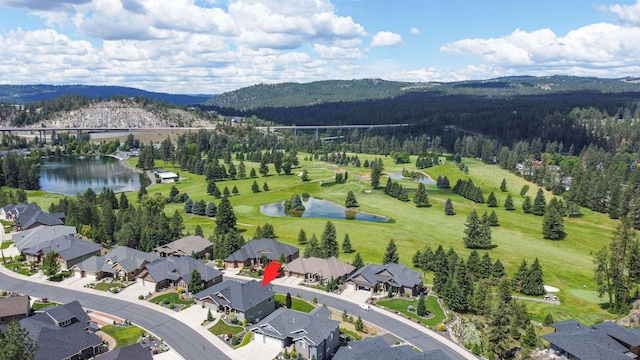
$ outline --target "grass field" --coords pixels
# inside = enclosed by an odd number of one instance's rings
[[[445,314],[435,297],[430,296],[425,299],[425,306],[427,310],[435,316],[427,319],[418,316],[415,311],[409,311],[407,306],[412,305],[416,310],[417,306],[417,299],[410,300],[400,299],[389,299],[377,301],[376,304],[401,313],[413,319],[418,320],[424,324],[433,327],[441,323],[445,318]]]
[[[118,287],[119,288],[124,288],[124,285],[120,283],[112,283],[100,282],[96,284],[94,289],[102,291],[108,291],[112,288]]]
[[[166,300],[168,300],[170,304],[171,303],[178,304],[189,305],[193,304],[194,300],[186,300],[180,299],[179,294],[177,293],[168,293],[153,298],[149,301],[156,304],[158,304],[162,303]]]
[[[124,347],[135,344],[140,337],[144,334],[144,330],[136,326],[132,326],[124,327],[112,325],[105,325],[100,330],[111,336],[116,342],[116,347]]]
[[[239,326],[229,325],[224,322],[225,321],[219,320],[213,325],[213,326],[209,328],[209,331],[215,335],[219,335],[228,334],[230,333],[235,335],[241,333],[244,329],[243,327]]]
[[[0,245],[0,249],[4,250],[8,248],[9,248],[9,246],[13,244],[13,241],[5,241]]]
[[[271,223],[280,241],[296,246],[299,229],[305,229],[308,239],[314,232],[319,239],[328,219],[269,217],[260,212],[260,205],[288,199],[295,193],[307,192],[313,196],[343,205],[347,192],[353,191],[360,206],[359,210],[394,218],[391,223],[375,223],[333,219],[339,242],[348,233],[354,249],[360,253],[366,263],[380,263],[386,246],[390,239],[395,239],[401,262],[411,266],[412,254],[428,245],[435,249],[440,244],[446,249],[453,247],[461,257],[467,257],[470,251],[463,246],[464,225],[471,210],[476,209],[481,214],[486,210],[496,210],[501,226],[492,228],[493,243],[497,247],[489,252],[493,260],[500,258],[509,275],[513,275],[523,258],[530,263],[538,257],[543,268],[545,283],[560,289],[559,296],[562,306],[528,302],[529,308],[538,319],[550,312],[557,321],[572,317],[589,324],[614,317],[600,308],[600,299],[594,299],[595,284],[592,272],[594,254],[608,242],[617,222],[602,214],[583,209],[581,218],[565,219],[566,238],[561,241],[544,240],[542,234],[542,217],[522,213],[519,191],[524,184],[530,184],[528,195],[534,196],[538,187],[496,166],[484,164],[474,159],[462,159],[469,169],[468,176],[459,170],[452,161],[442,158],[445,163],[425,170],[434,180],[438,175],[447,175],[453,187],[458,178],[472,178],[475,184],[482,187],[485,197],[493,190],[501,206],[489,209],[485,204],[476,204],[453,193],[451,189],[439,189],[432,185],[427,186],[429,198],[433,206],[428,208],[416,208],[412,202],[401,202],[384,194],[382,189],[370,191],[369,169],[335,165],[319,161],[303,160],[309,154],[299,153],[300,165],[290,176],[275,175],[272,165],[268,177],[217,182],[219,189],[238,187],[240,195],[230,197],[238,222],[238,227],[248,241],[254,234],[256,226]],[[174,185],[182,192],[187,192],[192,200],[219,201],[206,193],[205,177],[186,172],[157,160],[157,167],[180,173],[184,179]],[[167,204],[165,210],[170,215],[177,211],[182,215],[186,229],[192,233],[196,225],[200,225],[207,237],[215,228],[215,219],[184,214],[183,204]],[[37,202],[45,209],[61,196],[39,192],[28,191],[29,200]],[[415,156],[410,164],[394,164],[391,158],[383,158],[386,173],[415,170]],[[506,211],[502,206],[507,194],[498,190],[504,177],[515,204],[516,211]],[[334,180],[335,171],[344,170],[349,171],[349,182],[324,188],[320,183]],[[167,197],[173,184],[155,184],[148,189],[151,195],[159,193]],[[453,217],[444,215],[444,202],[451,197],[456,213]],[[252,193],[251,186],[255,179],[261,187],[267,181],[271,191]],[[401,184],[409,189],[410,198],[418,187],[416,182],[402,180]],[[303,168],[309,172],[310,181],[304,183],[299,176]],[[351,262],[356,253],[340,254],[340,260]],[[258,170],[259,164],[245,161],[248,175],[252,167]],[[360,161],[371,160],[379,156],[358,154]],[[126,194],[131,202],[136,203],[136,192]],[[381,178],[382,187],[386,184],[387,176]],[[128,159],[129,164],[134,165],[138,159]]]
[[[291,309],[307,313],[312,312],[315,306],[308,302],[299,298],[292,296],[292,305]],[[286,294],[275,294],[275,300],[280,303],[285,304],[286,300]]]

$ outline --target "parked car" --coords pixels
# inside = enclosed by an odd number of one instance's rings
[[[372,309],[372,308],[369,304],[363,303],[364,304],[360,304],[360,308],[367,311],[371,311]]]

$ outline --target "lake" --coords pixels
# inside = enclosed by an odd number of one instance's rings
[[[373,222],[387,222],[389,218],[382,216],[346,208],[329,201],[311,197],[302,200],[305,210],[299,217],[308,218],[319,218],[342,219]],[[286,215],[284,207],[284,201],[280,202],[262,205],[260,208],[262,214],[275,217],[298,217],[293,215]]]
[[[89,187],[99,194],[105,186],[116,192],[138,191],[140,187],[140,174],[126,166],[119,160],[113,157],[105,156],[93,156],[81,157],[64,156],[55,158],[42,159],[40,163],[40,188],[47,192],[69,195],[83,194]]]
[[[412,180],[416,182],[418,182],[429,185],[435,185],[436,183],[435,181],[428,176],[418,172],[416,172],[416,177],[414,178],[407,178],[402,176],[402,173],[389,173],[387,176],[393,180]]]

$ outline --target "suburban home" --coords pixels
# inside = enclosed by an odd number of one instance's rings
[[[191,273],[194,269],[199,271],[205,289],[210,287],[222,281],[222,272],[212,267],[206,265],[203,261],[187,257],[167,256],[144,266],[144,268],[137,276],[137,282],[143,286],[152,288],[155,291],[168,287],[180,287],[188,291],[189,284],[191,280]]]
[[[77,300],[62,306],[52,306],[37,312],[32,316],[20,320],[20,325],[27,330],[30,338],[39,344],[35,355],[35,360],[76,360],[87,359],[104,352],[106,348],[99,337],[89,329],[90,319]]]
[[[244,245],[238,250],[225,259],[225,268],[241,268],[254,265],[267,265],[262,263],[265,258],[269,263],[273,260],[278,261],[282,253],[286,263],[290,262],[299,257],[299,249],[293,246],[281,243],[275,240],[266,238],[261,238],[249,242]]]
[[[5,219],[14,221],[14,224],[17,231],[27,230],[41,226],[64,225],[63,219],[65,218],[65,213],[57,213],[51,214],[41,210],[40,206],[34,203],[27,204],[9,205],[2,208],[0,212],[0,217],[4,217]]]
[[[332,279],[336,281],[340,280],[344,280],[355,271],[355,267],[347,263],[342,262],[333,257],[325,259],[313,257],[307,258],[298,258],[288,263],[283,265],[284,275],[302,278],[308,282],[317,282],[324,285]]]
[[[450,358],[440,349],[421,352],[416,352],[412,346],[407,345],[391,346],[380,336],[368,338],[362,340],[349,342],[348,346],[340,347],[331,360],[342,360],[365,359],[373,360],[380,359],[426,360],[449,360]]]
[[[144,348],[140,343],[137,343],[132,345],[123,347],[119,347],[101,355],[95,358],[101,360],[154,360],[150,350],[148,348]]]
[[[573,320],[563,321],[549,325],[554,328],[556,332],[540,336],[550,343],[550,349],[555,351],[557,355],[576,360],[592,360],[601,359],[616,360],[633,359],[637,358],[640,348],[640,333],[635,330],[628,329],[611,321],[596,324],[591,327]]]
[[[0,325],[9,323],[13,319],[19,320],[28,317],[30,313],[30,296],[19,295],[15,293],[13,293],[7,297],[0,300]]]
[[[422,278],[419,272],[409,269],[406,265],[402,264],[388,263],[390,264],[380,265],[373,264],[364,266],[351,275],[344,283],[348,289],[357,290],[361,290],[387,292],[390,288],[392,292],[400,294],[409,294],[412,296],[418,296],[422,287]]]
[[[215,311],[226,314],[235,313],[239,321],[257,322],[276,310],[276,303],[274,298],[275,292],[271,291],[270,287],[262,287],[260,282],[253,280],[246,282],[228,279],[222,282],[200,292],[194,295],[197,304]]]
[[[301,354],[303,358],[308,359],[314,357],[318,360],[328,359],[339,346],[339,321],[330,319],[331,311],[325,307],[319,307],[308,313],[301,312],[281,307],[261,321],[251,329],[253,334],[252,340],[262,343],[284,348],[294,345],[297,352]]]
[[[119,246],[103,256],[93,256],[75,265],[71,269],[75,277],[86,277],[98,280],[104,277],[110,277],[127,281],[135,280],[136,276],[143,270],[144,266],[160,258],[157,253],[148,253],[124,246]]]
[[[32,247],[36,246],[47,241],[49,241],[63,235],[69,235],[71,236],[76,235],[77,231],[75,227],[63,225],[56,225],[52,226],[42,226],[32,229],[19,232],[12,235],[15,247],[20,251]]]
[[[154,249],[154,252],[158,254],[162,257],[171,256],[191,256],[196,253],[197,258],[204,258],[207,253],[212,254],[213,248],[213,244],[208,240],[200,236],[190,235],[172,242],[158,247]]]
[[[41,263],[45,255],[51,251],[54,252],[62,270],[68,270],[75,265],[93,256],[99,256],[103,247],[99,244],[84,240],[68,235],[63,235],[56,238],[41,243],[32,247],[22,250],[26,256],[27,262],[36,263]]]
[[[159,179],[160,183],[173,183],[180,177],[175,173],[160,169],[159,169],[155,171],[155,175],[157,179]]]

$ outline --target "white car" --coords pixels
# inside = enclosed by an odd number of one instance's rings
[[[360,304],[360,308],[367,311],[371,311],[372,309],[372,307],[368,304]]]

